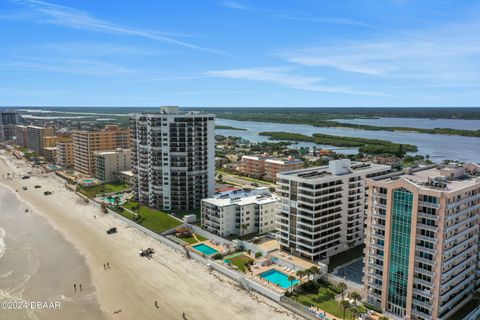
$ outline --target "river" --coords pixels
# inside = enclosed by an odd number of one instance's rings
[[[311,135],[314,133],[322,133],[326,134],[388,140],[393,142],[407,144],[412,144],[417,146],[418,150],[417,154],[429,155],[432,161],[439,162],[443,160],[455,160],[467,162],[480,162],[480,138],[448,135],[443,135],[425,134],[412,132],[386,131],[377,131],[361,130],[346,128],[333,128],[315,127],[310,125],[294,124],[270,123],[250,121],[240,121],[224,119],[217,119],[216,124],[246,129],[248,131],[230,130],[226,129],[216,130],[216,133],[227,136],[238,136],[253,142],[269,141],[268,137],[258,135],[258,133],[263,131],[286,132],[298,133],[306,135]],[[480,120],[449,120],[443,119],[439,120],[423,119],[406,119],[402,118],[400,122],[389,123],[392,118],[382,118],[380,119],[355,119],[358,121],[370,120],[372,125],[382,125],[414,126],[423,128],[436,127],[441,127],[464,128],[465,123],[468,123],[469,129],[480,129]],[[321,147],[333,149],[337,152],[342,153],[356,153],[358,149],[352,148],[347,149],[331,146],[318,145]],[[310,146],[314,143],[304,143],[303,142],[294,146]],[[415,121],[416,125],[412,125]]]

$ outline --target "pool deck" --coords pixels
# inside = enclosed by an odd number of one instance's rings
[[[226,248],[220,245],[213,244],[211,241],[212,240],[206,240],[204,241],[195,243],[187,246],[191,250],[198,254],[202,255],[203,256],[205,254],[200,251],[194,248],[194,246],[199,246],[197,245],[203,244],[208,246],[218,251],[218,253],[222,253],[226,252]],[[212,254],[213,255],[216,253]]]
[[[260,282],[265,286],[267,286],[270,288],[274,288],[278,290],[275,290],[283,293],[289,290],[291,288],[285,289],[280,287],[266,280],[260,276],[260,274],[273,269],[278,271],[288,276],[292,275],[293,276],[302,283],[304,280],[299,278],[296,274],[295,271],[285,269],[277,265],[273,264],[269,266],[254,265],[252,268],[252,272],[250,275],[251,277]]]

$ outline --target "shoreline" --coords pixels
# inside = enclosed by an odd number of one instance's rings
[[[39,175],[33,174],[29,180],[14,179],[0,182],[14,192],[19,189],[17,197],[47,219],[63,237],[82,253],[89,269],[99,304],[107,319],[159,319],[181,319],[183,311],[188,319],[272,319],[300,319],[279,305],[259,295],[241,290],[231,281],[218,274],[210,272],[205,266],[186,258],[172,249],[128,226],[123,222],[109,215],[102,214],[98,208],[86,203],[74,193],[65,189],[60,178],[49,174]],[[143,259],[138,256],[138,249],[152,246],[157,252],[152,260]],[[108,236],[104,230],[114,226],[119,229],[118,234]],[[12,171],[11,155],[6,161],[4,152],[2,157]],[[22,165],[21,171],[27,166],[22,160],[14,160],[16,164]],[[106,271],[102,265],[108,261],[112,268]],[[55,192],[50,197],[42,194],[47,190]],[[33,189],[34,184],[42,185],[41,189]],[[21,189],[22,184],[28,186],[27,192]],[[159,308],[155,307],[154,301],[158,301]]]

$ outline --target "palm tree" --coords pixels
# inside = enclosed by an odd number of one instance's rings
[[[351,306],[349,309],[352,319],[357,319],[361,312],[360,311],[357,306]]]
[[[345,319],[346,314],[346,310],[350,308],[351,306],[349,302],[345,300],[342,299],[341,303],[340,301],[340,305],[343,310],[343,319]]]
[[[289,275],[288,280],[289,280],[291,284],[290,288],[292,293],[293,289],[293,281],[297,278],[293,277],[295,276]]]
[[[314,276],[320,272],[320,269],[316,266],[311,266],[313,267],[309,268],[312,275],[313,275],[313,279],[316,277]]]
[[[361,300],[362,296],[358,293],[354,291],[353,291],[348,294],[348,298],[352,299],[353,301],[353,303],[354,307],[357,307],[357,301]]]
[[[345,290],[347,289],[347,285],[343,282],[340,282],[338,285],[338,287],[341,291],[342,297],[342,302],[344,299]]]
[[[296,273],[296,274],[300,279],[304,277],[306,274],[304,270],[298,270]]]

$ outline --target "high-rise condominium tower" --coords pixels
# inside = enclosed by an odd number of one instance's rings
[[[369,191],[367,217],[364,282],[368,302],[389,313],[389,318],[400,319],[449,319],[451,314],[467,302],[476,284],[478,268],[478,242],[480,207],[480,166],[475,164],[458,165],[451,164],[444,167],[425,168],[414,171],[408,170],[402,174],[391,175],[375,180],[369,180]]]
[[[277,193],[278,197],[277,226],[281,248],[294,254],[313,261],[322,260],[352,247],[363,243],[364,235],[364,221],[366,178],[384,174],[390,170],[390,166],[360,163],[352,163],[347,159],[331,161],[328,166],[324,166],[279,173],[277,175]]]
[[[195,112],[180,112],[178,107],[162,107],[160,113],[145,113],[135,114],[131,120],[131,126],[133,141],[132,157],[133,163],[133,171],[135,175],[134,185],[139,201],[152,207],[168,210],[186,210],[200,207],[200,200],[214,194],[215,184],[214,115]]]
[[[5,112],[0,112],[0,141],[6,140],[6,141],[10,140],[15,136],[16,132],[16,125],[20,124],[21,119],[18,113],[13,111],[3,111]]]

